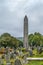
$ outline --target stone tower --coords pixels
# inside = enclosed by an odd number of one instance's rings
[[[28,49],[28,19],[26,15],[24,18],[24,48]]]

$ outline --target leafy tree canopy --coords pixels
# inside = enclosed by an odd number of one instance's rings
[[[20,46],[21,46],[21,42],[23,44],[23,43],[14,37],[12,36],[8,33],[5,33],[1,35],[0,38],[0,46],[2,46],[6,47],[7,46],[16,48]],[[23,46],[24,45],[22,45],[22,46]]]
[[[37,45],[43,46],[43,35],[42,35],[38,32],[39,33],[35,32],[34,34],[30,34],[28,37],[28,39],[29,45],[34,45],[32,46]]]

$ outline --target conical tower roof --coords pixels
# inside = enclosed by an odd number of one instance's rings
[[[24,20],[25,22],[27,20],[28,22],[28,18],[27,15],[25,15]]]

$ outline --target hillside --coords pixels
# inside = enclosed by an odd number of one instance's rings
[[[23,37],[18,37],[17,39],[21,41],[23,41]]]

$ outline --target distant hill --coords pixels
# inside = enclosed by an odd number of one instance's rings
[[[23,41],[23,37],[18,37],[17,39],[21,41]]]

